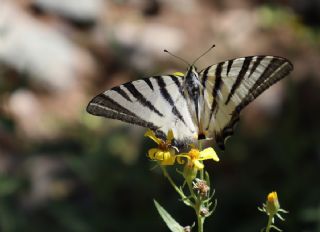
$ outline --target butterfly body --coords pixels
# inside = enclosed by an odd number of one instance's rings
[[[234,126],[239,118],[240,111],[270,86],[289,74],[293,67],[291,63],[284,58],[272,56],[250,56],[224,61],[208,67],[198,73],[195,66],[191,65],[184,76],[176,75],[170,75],[156,76],[129,82],[106,91],[93,98],[86,109],[91,114],[119,120],[149,128],[154,131],[158,137],[165,139],[169,129],[173,131],[176,147],[180,149],[201,139],[213,139],[220,147],[224,149],[225,139],[233,134]]]
[[[200,93],[202,89],[202,87],[201,83],[199,79],[199,75],[196,70],[196,66],[191,65],[186,73],[184,80],[184,87],[186,90],[188,97],[191,101],[190,105],[194,106],[195,115],[196,117],[196,121],[199,127],[200,119],[200,112],[201,104],[200,106],[201,97]]]

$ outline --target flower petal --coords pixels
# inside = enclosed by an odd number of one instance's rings
[[[191,158],[187,155],[180,154],[175,156],[177,157],[176,160],[178,164],[184,164],[186,162],[183,158],[189,159]]]
[[[200,170],[204,168],[204,164],[198,160],[193,160],[193,163],[195,167],[196,168]]]
[[[174,72],[173,75],[180,76],[184,77],[183,76],[185,75],[181,72]]]
[[[174,135],[172,130],[171,128],[168,132],[167,137],[167,141],[171,142],[174,138]]]
[[[273,201],[278,200],[277,192],[273,191],[274,192],[269,193],[267,197],[267,200],[270,202],[275,202]]]
[[[154,158],[155,160],[162,161],[165,159],[165,153],[167,153],[163,151],[158,149],[159,150],[155,153]]]
[[[148,152],[148,157],[153,160],[157,159],[155,157],[156,153],[160,151],[160,150],[156,148],[151,148],[153,149],[149,149]]]
[[[199,160],[202,160],[213,159],[213,160],[218,162],[219,160],[219,158],[213,148],[209,147],[210,148],[207,148],[200,152],[200,155]]]
[[[162,140],[156,137],[155,133],[153,132],[155,131],[153,131],[149,129],[148,129],[144,135],[146,137],[148,137],[154,141],[155,143],[160,144]]]
[[[170,152],[166,152],[166,154],[164,154],[165,159],[162,160],[164,161],[161,161],[161,165],[173,165],[175,162],[176,156],[171,154]]]

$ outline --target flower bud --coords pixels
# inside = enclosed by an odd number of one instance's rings
[[[203,218],[204,217],[208,216],[209,212],[208,208],[204,207],[201,207],[200,210],[200,214]]]
[[[280,203],[279,205],[278,197],[276,192],[272,192],[268,194],[266,204],[266,210],[269,214],[273,215],[277,213],[280,208]]]
[[[196,178],[194,183],[193,184],[193,189],[196,190],[198,194],[202,197],[207,197],[209,192],[210,188],[207,184],[205,180],[203,180]]]
[[[189,182],[191,182],[196,178],[198,170],[197,168],[193,168],[195,167],[191,165],[190,166],[187,162],[184,167],[183,174],[184,178]]]

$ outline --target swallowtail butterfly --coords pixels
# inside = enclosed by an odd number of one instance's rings
[[[94,97],[87,106],[87,111],[91,114],[119,120],[148,128],[154,131],[159,138],[165,139],[168,131],[172,128],[175,139],[175,147],[182,148],[201,139],[213,139],[223,150],[226,138],[233,134],[234,126],[238,120],[241,110],[268,88],[287,75],[293,70],[293,65],[286,59],[281,57],[260,55],[262,56],[248,56],[224,61],[210,66],[200,71],[192,64],[184,75],[167,75],[155,76],[126,83],[112,88]]]

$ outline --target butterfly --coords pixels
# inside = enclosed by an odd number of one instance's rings
[[[133,81],[112,88],[94,97],[87,106],[87,111],[91,114],[119,120],[151,129],[161,139],[165,140],[169,130],[173,130],[174,138],[174,146],[179,149],[185,148],[189,144],[193,144],[202,139],[213,139],[220,148],[224,150],[226,139],[234,133],[234,127],[239,118],[240,112],[244,108],[264,91],[287,75],[294,69],[290,61],[284,58],[275,56],[257,55],[231,59],[212,65],[198,72],[194,63],[188,67],[187,72],[183,75],[160,75]]]

